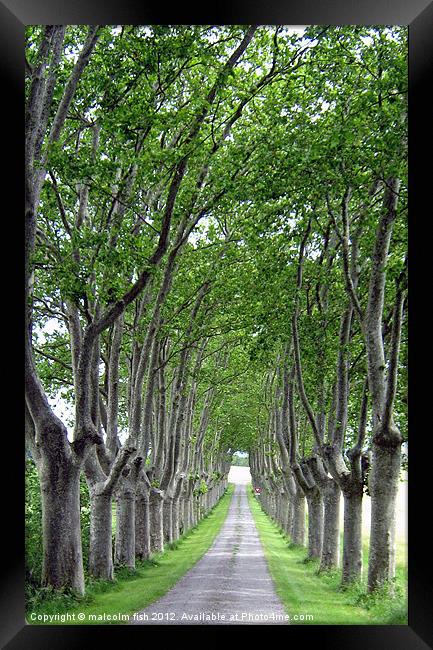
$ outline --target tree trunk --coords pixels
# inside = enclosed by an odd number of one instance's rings
[[[187,530],[189,530],[194,527],[194,497],[191,493],[188,497],[187,502],[187,511],[186,515],[187,519]]]
[[[180,520],[180,505],[181,501],[179,497],[173,499],[172,506],[172,537],[173,541],[179,540],[181,523]]]
[[[307,494],[308,512],[308,558],[321,557],[323,538],[323,522],[324,524],[323,500],[319,490],[316,488],[311,490],[309,494]]]
[[[293,544],[304,546],[305,542],[305,497],[298,486],[293,501],[293,515],[290,536]]]
[[[135,556],[141,560],[147,560],[150,556],[150,527],[149,504],[149,496],[147,491],[137,495],[136,501],[135,524]]]
[[[99,494],[95,491],[90,490],[90,501],[91,505],[90,522],[89,572],[93,577],[108,580],[114,580],[113,563],[112,532],[112,499],[111,494]]]
[[[285,492],[280,494],[279,520],[279,524],[282,530],[286,531],[287,527],[287,523],[289,514],[289,498]]]
[[[368,591],[371,592],[393,578],[395,570],[395,552],[394,548],[395,522],[395,507],[399,481],[401,458],[401,446],[383,446],[373,443],[372,468],[370,478],[371,510],[371,523],[368,576]]]
[[[203,494],[199,494],[198,499],[198,522],[199,522],[203,519],[205,512],[205,495]]]
[[[122,490],[118,492],[117,501],[116,531],[115,550],[115,560],[117,564],[123,565],[133,569],[135,568],[135,495],[132,490]]]
[[[288,500],[287,505],[287,515],[285,519],[284,531],[287,536],[290,537],[291,531],[292,529],[294,512],[293,499],[291,496]]]
[[[193,508],[194,510],[193,498],[194,497],[190,496],[187,501],[186,522],[186,526],[187,526],[186,530],[190,530],[194,525],[194,521]]]
[[[274,518],[279,528],[281,528],[282,506],[282,496],[279,491],[278,488],[274,495],[275,507],[275,511]]]
[[[56,589],[71,588],[80,594],[84,594],[84,577],[82,555],[80,515],[80,468],[67,462],[60,462],[56,463],[46,459],[44,466],[40,473],[42,516],[43,553],[42,584]]]
[[[156,489],[151,489],[149,497],[149,506],[150,528],[150,544],[152,552],[162,552],[164,549],[163,516],[163,495],[161,491]]]
[[[188,499],[184,496],[182,496],[179,501],[179,534],[182,535],[186,533],[189,527],[188,520]]]
[[[338,567],[339,563],[339,551],[340,541],[339,537],[340,529],[340,488],[336,482],[330,479],[323,493],[324,505],[324,523],[323,540],[320,569],[322,571],[332,569]]]
[[[362,484],[344,492],[344,529],[343,552],[343,560],[342,583],[345,585],[357,580],[361,579],[362,573],[362,499],[363,497]]]
[[[173,541],[173,516],[172,518],[173,499],[170,497],[165,497],[163,504],[163,522],[164,542],[167,544],[171,544]]]
[[[197,495],[193,497],[193,525],[196,526],[200,520],[200,505],[199,496]]]
[[[181,520],[182,524],[181,533],[183,535],[189,530],[190,526],[189,503],[189,498],[185,494],[180,502],[180,507],[182,511]]]

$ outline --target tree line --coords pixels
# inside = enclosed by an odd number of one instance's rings
[[[84,592],[80,508],[80,481],[84,477],[90,501],[89,576],[113,580],[115,565],[135,566],[194,526],[224,492],[233,451],[248,451],[254,483],[262,486],[263,505],[298,541],[303,540],[307,501],[310,555],[320,556],[324,569],[337,565],[339,491],[345,498],[343,581],[353,580],[360,574],[360,512],[368,472],[373,514],[368,581],[372,590],[393,575],[393,518],[405,419],[405,354],[406,266],[405,253],[406,177],[406,31],[398,27],[309,27],[302,34],[280,26],[48,26],[27,27],[26,70],[26,192],[25,215],[26,289],[26,447],[37,470],[41,494],[43,543],[42,584]],[[53,404],[58,397],[72,408],[71,423]],[[116,535],[112,541],[112,502],[116,502]]]

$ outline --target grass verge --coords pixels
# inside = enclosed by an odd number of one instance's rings
[[[306,547],[294,546],[279,528],[264,512],[249,486],[247,486],[248,499],[276,591],[289,615],[299,617],[290,624],[336,625],[385,624],[407,624],[407,571],[404,563],[404,554],[401,547],[397,554],[397,565],[394,598],[384,591],[369,596],[365,592],[365,583],[360,582],[343,591],[340,586],[341,574],[339,570],[318,574],[318,561],[314,560],[306,562]],[[364,547],[364,576],[367,572],[368,543]],[[305,619],[308,614],[313,619]]]
[[[227,491],[210,513],[195,527],[173,544],[171,548],[153,556],[150,560],[139,563],[134,571],[123,568],[116,569],[116,582],[87,580],[85,597],[81,597],[68,593],[54,595],[48,591],[40,595],[40,602],[28,603],[26,617],[28,624],[57,624],[62,625],[73,624],[128,624],[128,616],[146,607],[160,598],[177,583],[180,578],[200,559],[211,546],[226,518],[234,488],[233,484],[229,484]],[[60,618],[36,619],[31,618],[45,615],[49,617],[56,615]]]

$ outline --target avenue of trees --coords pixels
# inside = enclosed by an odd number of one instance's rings
[[[234,451],[248,451],[254,486],[261,486],[261,504],[298,545],[307,543],[309,556],[319,558],[322,571],[341,566],[343,584],[359,579],[362,569],[361,536],[362,496],[368,489],[373,504],[367,588],[372,591],[393,579],[395,498],[402,465],[402,443],[406,440],[407,184],[406,28],[381,26],[313,26],[300,33],[284,26],[28,26],[26,37],[26,152],[25,247],[26,256],[25,417],[26,454],[35,470],[40,491],[41,569],[36,578],[42,585],[85,593],[85,575],[112,581],[117,565],[131,567],[178,539],[208,512],[224,493]],[[89,528],[83,565],[83,497],[89,501]],[[344,495],[344,542],[339,562],[339,503]],[[116,506],[116,533],[112,535],[112,506]]]

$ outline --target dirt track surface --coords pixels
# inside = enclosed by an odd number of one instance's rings
[[[137,613],[130,624],[195,625],[233,624],[238,625],[288,624],[285,610],[275,591],[273,583],[270,577],[257,531],[247,500],[246,484],[235,484],[235,489],[226,519],[220,532],[209,550],[185,576],[164,596],[158,601]]]

